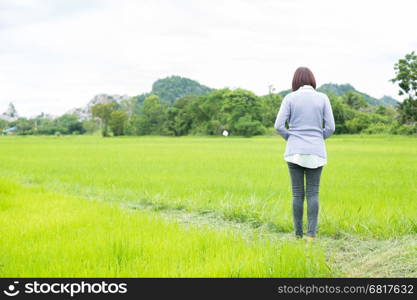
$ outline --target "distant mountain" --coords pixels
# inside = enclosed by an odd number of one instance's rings
[[[188,95],[203,95],[208,93],[215,90],[206,86],[205,86],[194,80],[178,76],[171,76],[161,79],[159,79],[153,83],[151,92],[142,94],[136,97],[139,102],[143,102],[144,99],[151,94],[159,96],[161,100],[167,103],[172,104],[178,99]]]
[[[368,94],[361,92],[355,89],[352,85],[348,84],[339,84],[327,83],[318,88],[319,91],[324,92],[330,92],[336,95],[340,96],[348,92],[352,91],[357,93],[363,96],[366,102],[370,105],[376,106],[381,105],[387,105],[395,107],[399,104],[399,102],[391,97],[387,96],[385,96],[379,99],[373,97],[368,95]]]
[[[132,98],[136,99],[140,107],[145,99],[147,97],[152,94],[159,96],[163,102],[169,105],[173,104],[178,99],[190,95],[204,95],[209,93],[214,90],[194,80],[178,76],[171,76],[161,79],[159,79],[153,83],[151,92],[141,94]],[[316,90],[323,92],[334,94],[340,96],[350,91],[353,91],[363,95],[367,103],[375,106],[379,105],[396,106],[400,103],[393,98],[388,96],[385,96],[379,99],[374,98],[365,93],[357,91],[351,84],[340,84],[328,83],[321,86]],[[96,104],[113,102],[121,104],[123,100],[129,99],[129,96],[125,95],[120,95],[98,94],[91,99],[85,107],[79,108],[74,108],[66,113],[79,115],[80,120],[88,119],[91,115],[91,107]],[[7,112],[0,117],[6,119],[14,114],[11,108]],[[286,90],[279,92],[280,95],[284,96],[292,91],[290,90]]]
[[[19,117],[18,113],[13,104],[14,103],[10,103],[7,110],[5,112],[0,115],[0,119],[5,121],[10,122],[17,120]]]
[[[357,91],[352,85],[348,84],[340,84],[326,83],[328,84],[323,84],[318,90],[322,92],[331,92],[339,96],[347,92],[351,91],[356,92],[364,97],[366,102],[371,105],[377,106],[378,105],[389,105],[394,107],[398,105],[399,103],[398,101],[391,97],[387,96],[385,96],[379,99],[372,97],[365,93]]]
[[[205,86],[194,80],[178,76],[171,76],[161,79],[159,79],[153,83],[151,92],[144,93],[134,97],[141,106],[146,97],[152,94],[159,96],[162,102],[171,105],[178,99],[188,95],[203,95],[215,90],[206,86]],[[120,103],[130,97],[126,95],[120,95],[98,94],[91,99],[85,107],[72,109],[67,112],[69,114],[74,114],[78,116],[80,120],[88,119],[91,114],[91,107],[96,104],[109,103],[111,102]]]
[[[385,95],[383,97],[379,99],[379,100],[383,102],[387,105],[391,105],[391,106],[395,107],[399,105],[399,101],[398,101],[395,99],[389,96]]]
[[[395,107],[400,103],[397,100],[389,96],[383,96],[382,98],[378,99],[368,95],[368,94],[359,91],[355,89],[352,85],[348,84],[342,84],[326,83],[319,87],[317,90],[324,93],[332,93],[338,96],[341,96],[346,93],[352,91],[362,95],[367,103],[373,106],[383,105]],[[291,90],[285,90],[278,93],[284,96],[292,91]]]

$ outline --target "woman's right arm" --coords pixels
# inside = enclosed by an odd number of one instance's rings
[[[329,137],[334,133],[335,129],[335,122],[331,105],[330,101],[327,95],[325,95],[325,100],[323,118],[324,119],[323,138],[326,139]]]

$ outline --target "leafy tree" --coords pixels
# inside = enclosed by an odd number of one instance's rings
[[[196,107],[198,110],[198,100],[196,96],[186,96],[177,100],[174,104],[174,106],[167,109],[167,118],[166,125],[167,129],[171,135],[179,136],[184,135],[190,134],[191,130],[196,127],[200,122],[196,116],[199,115],[195,113]]]
[[[341,98],[332,93],[328,93],[328,95],[332,108],[336,126],[335,133],[338,134],[347,132],[346,126],[345,123],[348,119],[347,110],[347,105],[342,102]]]
[[[390,127],[383,123],[374,123],[362,131],[363,133],[370,134],[374,134],[389,133],[390,129]]]
[[[50,135],[55,134],[55,132],[59,131],[59,129],[57,126],[56,122],[52,117],[47,115],[48,114],[41,113],[33,119],[34,123],[34,134]]]
[[[167,133],[167,131],[164,127],[167,117],[168,107],[162,103],[159,97],[155,95],[151,95],[145,99],[144,104],[143,102],[142,112],[138,122],[138,133],[141,135],[148,135],[150,134],[155,135]]]
[[[399,106],[398,109],[401,123],[404,124],[408,124],[412,125],[417,123],[417,99],[406,98]]]
[[[359,133],[363,130],[367,128],[371,125],[371,120],[368,114],[360,112],[352,119],[347,121],[346,124],[347,130],[348,128],[348,133]]]
[[[24,135],[29,135],[34,134],[35,130],[34,131],[35,125],[35,123],[33,119],[29,119],[22,117],[15,121],[10,123],[11,126],[16,126],[17,128],[17,134]]]
[[[378,114],[382,115],[386,115],[388,112],[387,107],[383,105],[379,105],[375,111]]]
[[[127,115],[129,120],[133,117],[136,112],[138,112],[138,104],[136,98],[132,97],[121,101],[120,106],[120,110],[124,111]]]
[[[96,120],[86,120],[82,122],[82,125],[84,129],[84,132],[88,134],[92,134],[99,130],[100,128],[100,126]]]
[[[211,135],[218,135],[223,131],[224,127],[222,123],[218,120],[214,119],[212,120],[211,120],[206,123],[205,132],[206,134]]]
[[[359,109],[364,108],[368,106],[367,102],[365,100],[364,96],[363,96],[356,92],[350,91],[348,92],[342,96],[342,101],[349,106],[355,109]]]
[[[271,127],[274,123],[280,106],[282,101],[282,96],[278,94],[273,94],[271,91],[269,94],[261,97],[259,97],[261,107],[262,123],[265,127]]]
[[[82,134],[86,131],[85,130],[81,123],[76,115],[69,114],[65,114],[60,117],[56,119],[53,123],[55,123],[57,128],[59,128],[60,133],[65,134]]]
[[[93,106],[92,105],[91,111],[92,109],[92,116],[95,117],[99,118],[101,121],[102,130],[102,134],[104,137],[109,136],[108,130],[110,118],[111,118],[111,113],[116,109],[117,105],[114,103],[104,103],[102,104],[97,104]]]
[[[368,114],[368,115],[370,119],[372,124],[376,124],[378,123],[385,124],[389,124],[393,122],[393,119],[386,115],[383,115],[375,113]]]
[[[232,91],[227,92],[224,96],[225,97],[223,105],[221,109],[222,115],[222,121],[232,133],[235,131],[240,132],[240,129],[236,129],[236,124],[241,117],[250,116],[251,121],[262,121],[262,110],[261,105],[259,99],[256,95],[249,91],[241,89],[237,89]],[[240,122],[249,122],[247,117]]]
[[[192,106],[193,109],[191,110],[190,115],[198,117],[197,121],[192,123],[194,128],[192,132],[204,134],[215,135],[219,135],[223,130],[228,128],[227,122],[225,120],[227,119],[226,115],[228,114],[223,111],[227,95],[230,93],[230,89],[219,89],[221,90],[216,90],[204,96],[201,96],[195,99],[196,104],[195,102]]]
[[[235,125],[234,123],[235,133],[237,135],[242,135],[246,137],[250,137],[251,136],[264,134],[266,129],[265,128],[259,120],[253,120],[251,115],[246,115],[244,116],[239,118]]]
[[[409,54],[406,54],[404,59],[399,59],[399,61],[394,65],[394,69],[397,75],[390,81],[394,83],[398,82],[400,88],[399,95],[407,95],[408,98],[415,99],[417,95],[417,56],[414,51]]]
[[[405,58],[399,60],[394,66],[395,73],[395,77],[389,81],[394,83],[398,83],[400,89],[399,91],[399,95],[405,95],[406,99],[399,105],[398,109],[400,116],[400,121],[405,124],[406,123],[417,123],[417,56],[414,51],[409,54],[405,54]]]
[[[6,120],[0,119],[0,131],[1,131],[6,128],[8,127],[8,122]]]
[[[110,128],[113,133],[114,136],[119,136],[124,135],[125,131],[126,123],[128,119],[128,114],[125,112],[120,110],[116,110],[111,112],[109,123]]]

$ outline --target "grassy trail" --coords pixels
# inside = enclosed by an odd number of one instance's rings
[[[316,244],[326,252],[326,260],[331,266],[334,276],[349,277],[417,277],[417,235],[407,235],[383,240],[357,236],[347,233],[335,237],[322,235],[316,240]],[[186,226],[198,226],[207,227],[215,229],[224,228],[228,228],[250,239],[255,236],[280,243],[293,242],[295,237],[290,233],[277,231],[277,228],[267,223],[260,224],[251,222],[241,222],[231,219],[227,219],[213,212],[198,213],[158,206],[150,205],[143,205],[135,203],[124,203],[124,206],[134,210],[145,211],[158,212],[160,216],[168,220],[173,220]]]

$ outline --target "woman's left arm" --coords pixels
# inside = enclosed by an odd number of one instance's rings
[[[284,97],[283,101],[282,102],[278,113],[277,116],[274,127],[281,136],[286,140],[288,140],[289,135],[289,131],[286,129],[285,124],[286,121],[289,120],[290,114],[290,104],[287,97]]]

